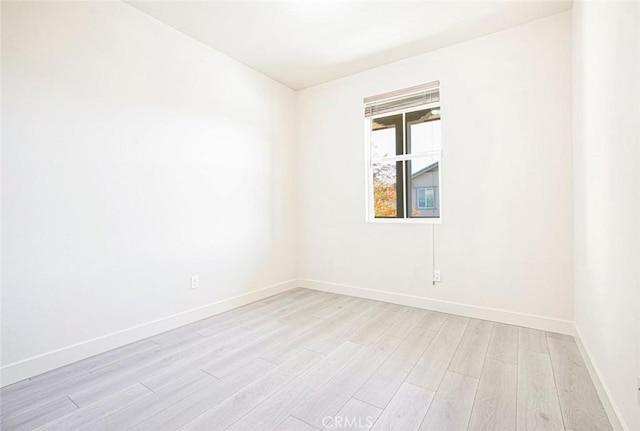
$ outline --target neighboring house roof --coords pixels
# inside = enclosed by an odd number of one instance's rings
[[[414,178],[430,171],[438,167],[439,163],[440,162],[434,162],[433,164],[429,165],[422,169],[412,174],[412,178]]]
[[[429,165],[413,174],[412,173],[412,178],[416,178],[416,177],[431,171],[438,167],[439,163],[440,162],[434,162],[433,164]],[[391,184],[395,187],[397,183],[395,182]]]

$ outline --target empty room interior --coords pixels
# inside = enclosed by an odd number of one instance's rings
[[[49,431],[194,430],[318,431],[322,430],[471,431],[640,431],[640,0],[508,1],[177,1],[151,0],[51,1],[1,0],[1,186],[0,429]]]

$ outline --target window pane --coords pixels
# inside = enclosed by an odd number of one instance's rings
[[[435,189],[433,188],[429,188],[425,189],[425,208],[427,209],[431,209],[435,208]]]
[[[433,157],[420,157],[405,162],[407,166],[407,188],[408,216],[416,218],[430,218],[439,217],[440,213],[439,196],[439,156],[434,155]]]
[[[385,163],[374,163],[372,167],[373,170],[374,214],[375,218],[403,217],[403,203],[402,192],[403,188],[402,181],[402,162],[389,162]]]
[[[402,135],[402,127],[403,116],[400,114],[386,117],[376,118],[372,120],[371,127],[371,157],[374,159],[378,158],[391,157],[402,154],[403,150]]]
[[[407,152],[410,154],[422,153],[441,150],[441,125],[439,113],[439,108],[417,111],[406,114],[407,132]]]
[[[396,132],[395,128],[389,128],[373,130],[371,134],[371,154],[372,158],[377,159],[375,158],[391,157],[395,156],[396,148]]]
[[[424,188],[417,188],[417,208],[420,209],[426,208],[426,189]]]

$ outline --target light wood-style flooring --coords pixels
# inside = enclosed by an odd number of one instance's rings
[[[98,355],[1,389],[1,430],[261,430],[398,430],[597,431],[612,429],[573,337],[397,305],[304,289],[294,290]]]

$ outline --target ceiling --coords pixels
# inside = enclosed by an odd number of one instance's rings
[[[127,3],[215,49],[295,90],[301,89],[446,46],[570,9],[571,1],[347,1],[206,1],[126,0]]]

